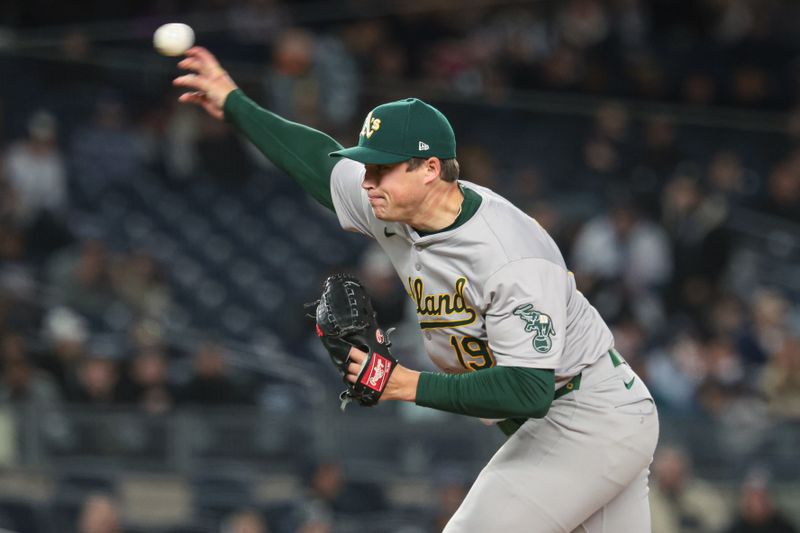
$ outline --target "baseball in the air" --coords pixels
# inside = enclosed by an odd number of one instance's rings
[[[182,54],[194,44],[195,34],[191,27],[183,23],[168,23],[161,26],[154,32],[153,43],[156,50],[161,54],[167,56],[177,56]]]

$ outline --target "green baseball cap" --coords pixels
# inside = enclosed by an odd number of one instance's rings
[[[365,118],[359,137],[358,146],[340,150],[330,153],[330,157],[343,157],[367,164],[391,164],[398,163],[414,158],[437,157],[441,159],[456,158],[456,145],[454,132],[447,118],[434,107],[416,98],[409,98],[380,105],[372,110]]]

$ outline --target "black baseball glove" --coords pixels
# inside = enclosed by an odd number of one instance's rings
[[[326,279],[320,300],[306,306],[315,308],[316,332],[338,370],[344,379],[347,388],[340,396],[342,410],[353,399],[363,406],[373,406],[377,403],[387,384],[390,376],[398,362],[389,351],[390,343],[388,337],[377,324],[376,315],[370,299],[363,286],[356,278],[338,273]],[[367,357],[361,367],[355,385],[346,381],[347,369],[350,362],[349,353],[351,347],[355,347],[367,353]]]

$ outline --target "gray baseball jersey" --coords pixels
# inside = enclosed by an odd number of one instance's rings
[[[332,201],[342,227],[374,237],[389,256],[415,305],[427,352],[438,367],[451,374],[501,365],[555,370],[557,390],[579,373],[583,376],[580,387],[553,401],[545,418],[528,420],[510,437],[481,472],[466,497],[445,528],[444,533],[649,533],[648,468],[658,437],[658,417],[648,390],[625,363],[609,354],[614,338],[600,316],[579,291],[555,243],[536,221],[487,188],[461,181],[483,198],[478,210],[469,220],[454,229],[422,236],[405,224],[384,222],[375,217],[361,184],[366,170],[362,164],[345,158],[335,166],[331,176]]]
[[[361,187],[365,169],[361,163],[343,158],[332,171],[331,190],[336,213],[343,228],[360,232],[375,238],[388,255],[415,305],[427,352],[435,364],[446,373],[458,373],[496,365],[549,369],[555,369],[556,389],[606,353],[614,345],[611,333],[597,312],[576,288],[574,278],[565,265],[562,255],[550,236],[535,220],[489,189],[464,181],[459,182],[482,196],[481,206],[472,218],[455,229],[420,237],[409,225],[381,221],[374,216],[365,191]]]

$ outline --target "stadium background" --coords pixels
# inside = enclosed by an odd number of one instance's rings
[[[158,57],[151,47],[151,33],[161,22],[187,21],[251,97],[286,117],[317,127],[351,145],[368,108],[391,99],[416,95],[440,107],[455,125],[464,178],[493,187],[538,219],[557,240],[586,294],[613,328],[619,349],[650,385],[662,415],[662,437],[651,480],[655,532],[794,531],[775,515],[800,525],[800,312],[800,31],[800,5],[790,0],[714,0],[410,1],[404,2],[251,0],[63,2],[9,0],[0,7],[0,528],[26,533],[199,532],[438,532],[475,474],[502,441],[500,433],[468,419],[397,404],[337,412],[337,377],[312,335],[301,304],[314,299],[326,274],[345,270],[361,276],[375,296],[382,323],[397,326],[396,351],[408,366],[426,368],[408,299],[391,268],[365,239],[342,232],[334,219],[227,127],[175,102],[175,60]]]

